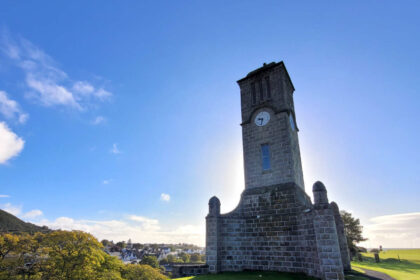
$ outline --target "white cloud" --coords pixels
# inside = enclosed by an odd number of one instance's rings
[[[9,198],[11,196],[7,195],[0,195],[0,198]]]
[[[106,179],[105,181],[104,179],[102,183],[106,185],[110,183],[112,180],[110,179]]]
[[[369,240],[361,244],[368,247],[379,247],[380,244],[385,248],[420,248],[420,212],[415,212],[413,213],[409,213],[374,217],[370,219],[370,224],[366,225],[364,229],[364,233]]]
[[[77,81],[79,82],[74,83],[73,88],[76,92],[83,94],[90,94],[94,92],[95,90],[95,89],[90,83],[82,81]]]
[[[0,209],[1,209],[11,214],[16,216],[20,214],[21,212],[22,207],[20,206],[13,205],[10,203],[5,203],[7,204],[0,205]]]
[[[76,101],[74,96],[69,90],[64,87],[57,84],[54,80],[50,79],[41,78],[41,79],[35,77],[33,74],[29,73],[27,76],[26,81],[28,86],[33,89],[37,92],[36,98],[38,98],[41,103],[46,106],[61,105],[66,105],[82,110],[81,105]]]
[[[120,154],[121,152],[118,147],[116,143],[114,143],[111,150],[109,151],[113,154]]]
[[[62,70],[57,67],[55,61],[43,51],[29,41],[21,37],[15,39],[3,30],[0,40],[0,50],[20,68],[25,72],[25,82],[30,91],[26,96],[35,99],[45,106],[65,106],[80,110],[86,109],[91,103],[93,99],[103,101],[113,95],[101,87],[97,87],[86,81],[74,81]]]
[[[125,218],[120,220],[108,220],[104,221],[92,220],[77,220],[67,217],[61,217],[51,221],[45,219],[35,223],[39,225],[45,225],[53,229],[74,230],[82,230],[90,233],[99,239],[105,239],[117,241],[126,240],[130,238],[135,242],[148,243],[191,243],[203,246],[205,238],[205,232],[204,225],[200,226],[192,225],[181,225],[171,230],[162,229],[158,220],[135,215],[130,215]]]
[[[159,221],[155,219],[152,219],[141,216],[134,215],[130,215],[129,218],[131,220],[139,223],[142,228],[147,231],[156,231],[160,230]]]
[[[97,116],[92,122],[93,125],[98,125],[105,122],[107,120],[102,116]]]
[[[28,219],[32,219],[43,215],[43,212],[42,211],[38,209],[33,209],[35,210],[32,210],[24,214],[22,217]]]
[[[101,88],[97,90],[92,94],[96,97],[101,100],[105,100],[111,97],[113,95],[108,91],[107,91],[102,88]]]
[[[28,117],[28,114],[25,114],[21,109],[19,105],[16,101],[9,99],[6,92],[2,91],[0,91],[0,113],[6,117],[6,118],[11,119],[15,118],[21,123],[27,122],[26,121]]]
[[[3,164],[13,157],[18,155],[22,150],[24,146],[24,140],[16,135],[14,132],[12,132],[4,122],[0,122],[0,164]]]
[[[162,201],[169,202],[171,198],[169,194],[163,193],[160,195],[160,198]]]

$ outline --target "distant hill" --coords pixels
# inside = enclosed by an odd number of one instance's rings
[[[46,227],[40,227],[31,223],[28,223],[21,220],[15,216],[7,212],[0,209],[0,232],[37,232],[41,231],[42,232],[48,231],[50,230]]]

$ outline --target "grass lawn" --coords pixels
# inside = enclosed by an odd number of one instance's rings
[[[214,275],[204,275],[194,276],[188,277],[178,278],[175,280],[315,280],[316,278],[309,277],[301,274],[295,274],[275,272],[225,272],[227,273],[222,273]],[[346,280],[366,280],[366,278],[356,272],[351,275],[346,275]]]
[[[352,267],[356,269],[361,269],[365,268],[367,269],[379,271],[385,273],[394,278],[398,280],[420,280],[420,249],[413,249],[411,250],[392,250],[380,252],[380,257],[381,263],[374,263],[374,255],[370,253],[363,254],[363,262],[356,261],[352,262]]]

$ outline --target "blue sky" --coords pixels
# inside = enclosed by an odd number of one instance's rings
[[[223,212],[234,209],[243,188],[242,153],[239,89],[235,82],[265,62],[284,60],[296,89],[295,102],[306,188],[308,194],[315,180],[323,180],[328,190],[329,198],[361,219],[368,237],[367,246],[402,247],[420,247],[420,149],[419,114],[420,65],[419,4],[415,1],[354,1],[350,3],[301,1],[297,3],[277,1],[129,1],[122,3],[114,1],[29,2],[3,1],[0,13],[0,206],[25,220],[58,228],[87,230],[101,238],[118,240],[131,238],[141,242],[186,242],[204,245],[204,219],[209,198],[215,194],[221,199]]]

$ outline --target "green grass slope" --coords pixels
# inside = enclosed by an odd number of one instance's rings
[[[254,271],[252,272],[228,272],[217,274],[213,274],[194,276],[180,278],[176,278],[176,280],[314,280],[318,278],[309,277],[302,274],[285,273],[277,272],[262,272]],[[367,280],[369,279],[358,273],[356,271],[350,275],[346,275],[346,280]]]
[[[11,214],[5,211],[1,210],[0,211],[0,232],[30,232],[47,231],[49,230],[45,227],[40,227],[30,223],[27,223],[23,221]]]
[[[275,272],[256,272],[226,272],[218,274],[213,274],[194,276],[189,277],[177,278],[177,280],[312,280],[317,278],[308,277],[304,275],[300,274],[296,274]]]
[[[363,262],[356,261],[352,262],[352,267],[361,269],[365,268],[367,269],[379,271],[385,273],[394,278],[398,280],[420,280],[420,249],[409,249],[405,250],[392,250],[384,251],[379,254],[381,262],[376,264],[374,260],[374,255],[371,253],[367,253],[363,254]]]

